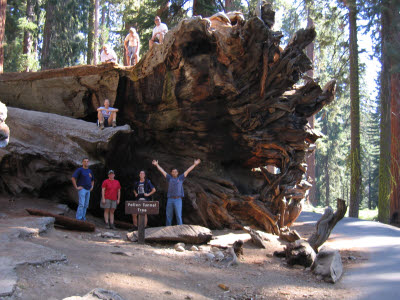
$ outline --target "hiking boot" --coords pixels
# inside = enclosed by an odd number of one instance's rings
[[[115,121],[112,122],[112,126],[114,129],[117,125]]]
[[[138,227],[137,226],[133,226],[130,230],[131,231],[137,231],[138,229]]]
[[[114,224],[110,224],[110,229],[116,229],[116,228]]]
[[[106,223],[105,228],[107,229],[111,229],[110,224],[108,223]]]
[[[102,122],[100,122],[100,129],[103,130],[104,128],[104,123]]]

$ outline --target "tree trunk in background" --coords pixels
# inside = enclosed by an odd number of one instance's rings
[[[326,191],[325,200],[325,205],[327,208],[330,204],[330,185],[329,162],[329,154],[328,152],[326,156],[325,169],[325,193]]]
[[[378,220],[384,223],[388,223],[390,210],[389,208],[391,189],[391,176],[390,172],[391,158],[391,127],[390,104],[391,94],[390,85],[390,62],[388,50],[390,41],[389,42],[390,13],[386,3],[383,7],[381,15],[381,39],[382,47],[381,60],[382,66],[380,82],[380,108],[381,112],[380,135],[380,151],[379,174],[379,185],[378,208]]]
[[[0,0],[0,74],[3,73],[4,55],[3,42],[4,38],[5,28],[6,12],[7,0]]]
[[[94,28],[94,50],[93,64],[96,65],[97,65],[98,59],[97,61],[98,55],[98,38],[99,16],[99,0],[95,0],[95,9]]]
[[[50,43],[52,31],[55,5],[52,0],[48,0],[46,6],[46,14],[45,19],[46,17],[43,35],[43,44],[41,56],[41,69],[44,70],[48,68],[49,63],[50,47]]]
[[[390,201],[390,223],[396,224],[400,224],[400,143],[400,60],[397,52],[400,46],[400,18],[398,1],[391,1],[389,9],[390,17],[388,24],[389,28],[389,38],[391,51],[390,64],[391,70],[390,81],[391,121],[391,166],[392,182]]]
[[[94,40],[94,14],[95,4],[95,0],[90,0],[89,10],[88,25],[88,40],[87,59],[87,64],[89,65],[93,63],[94,45],[93,46]]]
[[[368,209],[372,210],[372,201],[373,203],[371,189],[372,188],[371,183],[372,178],[371,177],[371,162],[369,159],[368,164]]]
[[[359,210],[359,205],[361,197],[361,176],[360,133],[360,112],[359,89],[358,58],[357,26],[357,10],[355,0],[351,0],[347,2],[348,4],[349,13],[350,45],[350,87],[351,109],[351,152],[350,156],[351,162],[351,186],[350,195],[349,216],[352,217],[358,218]]]
[[[233,1],[231,0],[225,0],[225,12],[233,11],[234,10]]]
[[[193,16],[194,16],[198,15],[197,10],[198,5],[197,0],[193,0],[193,4],[192,11]]]
[[[32,38],[32,34],[30,31],[26,30],[24,33],[23,48],[23,54],[27,54],[28,58],[26,68],[25,66],[25,71],[28,72],[29,70],[29,56],[31,52],[33,40]],[[28,22],[31,23],[33,22],[34,12],[34,5],[33,0],[27,0],[26,9],[26,17]]]
[[[99,40],[100,47],[104,46],[103,45],[107,44],[108,41],[104,35],[104,30],[106,25],[105,24],[106,18],[107,6],[105,5],[103,5],[101,10],[100,29],[101,30]]]
[[[315,206],[317,205],[316,192],[316,187],[315,164],[315,150],[310,154],[309,154],[306,160],[308,165],[307,170],[306,176],[311,178],[313,183],[309,191],[308,197],[308,201]],[[314,63],[315,56],[314,51],[314,41],[306,47],[306,53],[313,65]],[[311,9],[309,8],[313,5],[313,1],[308,4],[308,9],[307,28],[314,26],[314,22],[311,18],[310,13]],[[309,123],[311,128],[314,129],[315,125],[314,124],[314,115],[307,119]],[[314,74],[314,69],[311,69],[306,73],[308,77],[313,78]]]
[[[157,14],[161,19],[163,23],[168,23],[169,17],[169,2],[171,2],[167,0],[163,2],[160,7],[157,11]]]

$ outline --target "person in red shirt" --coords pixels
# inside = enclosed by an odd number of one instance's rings
[[[121,187],[119,181],[114,179],[115,175],[114,170],[109,170],[108,175],[108,179],[104,180],[102,184],[102,197],[100,206],[104,209],[104,219],[106,224],[106,228],[115,229],[114,222],[114,213],[117,206],[120,202],[120,195]]]

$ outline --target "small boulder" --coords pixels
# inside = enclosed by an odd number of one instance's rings
[[[199,251],[199,248],[194,245],[190,248],[190,251]]]
[[[177,250],[178,247],[180,247],[184,248],[185,246],[185,244],[183,243],[178,243],[174,245],[174,249]]]
[[[224,254],[220,251],[218,251],[214,253],[215,259],[218,261],[220,261],[224,259]]]
[[[176,248],[175,246],[175,250],[178,252],[184,252],[185,250],[185,248],[181,246],[177,246]]]
[[[107,290],[100,288],[96,288],[91,291],[87,294],[81,297],[82,296],[74,296],[62,299],[65,300],[94,300],[98,299],[117,300],[124,300],[119,294],[113,291]]]
[[[212,261],[215,257],[216,256],[212,253],[205,253],[205,255],[204,255],[206,259],[207,260]]]
[[[320,251],[316,257],[313,266],[312,264],[312,269],[315,275],[321,276],[323,280],[327,282],[334,283],[339,280],[343,272],[343,267],[341,257],[338,250],[331,249],[323,247]]]

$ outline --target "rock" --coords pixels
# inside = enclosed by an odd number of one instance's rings
[[[91,291],[87,294],[81,297],[79,296],[74,296],[65,298],[62,300],[100,300],[98,299],[107,300],[125,300],[116,292],[111,290],[107,290],[100,288],[96,288]]]
[[[337,250],[330,249],[323,247],[319,252],[316,257],[313,265],[312,266],[312,270],[317,276],[321,276],[326,282],[335,283],[339,280],[343,272],[343,267],[341,257],[339,251]]]
[[[174,226],[158,227],[145,228],[145,242],[181,242],[189,244],[199,244],[208,242],[212,236],[212,232],[207,228],[201,226],[195,225],[178,225]],[[137,232],[135,231],[127,234],[127,239],[134,242],[137,241]]]
[[[352,256],[348,256],[348,259],[351,260],[356,260],[356,257]]]
[[[215,254],[215,253],[220,251],[221,250],[217,247],[211,247],[211,251]]]
[[[172,292],[170,291],[165,291],[164,294],[168,295],[172,295]]]
[[[225,291],[228,291],[229,289],[229,287],[224,284],[220,283],[219,285],[218,283],[218,287]]]
[[[315,252],[312,248],[308,242],[301,240],[297,240],[296,242],[288,244],[286,247],[285,251],[286,257],[286,261],[289,265],[293,266],[294,265],[300,265],[306,267],[310,267],[313,263],[316,256]]]
[[[224,255],[221,251],[216,252],[214,253],[215,257],[215,259],[218,261],[222,261],[220,260],[224,259],[225,256]]]
[[[206,259],[207,260],[211,261],[215,259],[215,255],[212,253],[208,253],[210,252],[204,254],[204,255]]]
[[[129,125],[103,130],[99,130],[94,123],[87,122],[47,113],[31,111],[9,107],[9,125],[14,135],[7,148],[0,151],[0,161],[2,168],[0,175],[0,186],[6,186],[8,191],[13,194],[18,194],[23,190],[32,193],[42,193],[46,190],[46,195],[51,196],[55,193],[68,202],[77,203],[77,195],[71,184],[71,175],[75,168],[81,165],[82,157],[88,157],[92,166],[105,163],[105,156],[111,142],[118,142],[119,138],[128,136],[131,132]],[[100,185],[92,194],[101,194]],[[12,163],[18,161],[24,164]],[[117,132],[119,137],[116,137]]]
[[[184,248],[185,246],[185,244],[183,243],[178,243],[174,245],[174,247],[175,251],[178,247]]]
[[[214,247],[221,248],[228,248],[228,247],[233,245],[236,241],[241,240],[245,243],[246,242],[250,240],[251,240],[251,238],[250,234],[246,233],[235,233],[229,232],[231,233],[215,236],[213,236],[213,238],[208,244]]]
[[[190,251],[199,251],[199,248],[194,245],[192,247],[191,245]]]
[[[120,236],[110,232],[103,232],[102,234],[101,232],[101,237],[106,238],[120,238]]]
[[[185,250],[186,249],[181,246],[177,246],[179,247],[175,247],[175,250],[178,252],[184,252]]]
[[[10,132],[9,128],[6,124],[5,122],[7,118],[7,108],[0,100],[0,148],[6,147],[8,145],[9,141],[9,136]]]
[[[70,207],[69,209],[68,205],[64,204],[57,204],[59,205],[55,206],[63,212],[64,215],[64,213],[68,213],[70,211]]]

